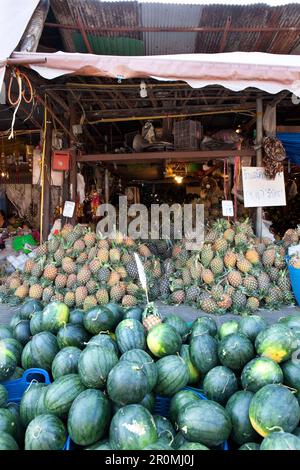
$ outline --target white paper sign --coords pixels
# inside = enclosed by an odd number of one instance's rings
[[[63,216],[65,217],[72,218],[74,213],[75,206],[75,202],[71,201],[65,201],[63,212]]]
[[[243,167],[242,171],[244,202],[244,207],[257,207],[280,206],[286,206],[286,197],[284,180],[284,176],[283,172],[276,175],[275,180],[268,179],[265,174],[263,167]]]
[[[296,255],[300,255],[300,245],[298,244],[299,245],[292,246],[288,248],[288,252],[289,256]]]
[[[233,202],[229,200],[222,200],[222,215],[225,216],[229,216],[229,217],[234,215]]]

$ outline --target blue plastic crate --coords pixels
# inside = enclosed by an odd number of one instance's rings
[[[75,445],[71,439],[69,435],[66,441],[65,445],[63,449],[65,451],[69,451],[74,450],[75,446]]]
[[[14,380],[1,382],[2,385],[7,389],[8,393],[8,401],[11,402],[19,403],[24,393],[30,385],[32,381],[35,381],[47,384],[51,384],[50,378],[48,372],[42,369],[36,368],[33,368],[25,370],[21,378]]]
[[[155,405],[153,414],[158,414],[167,418],[169,418],[170,405],[171,399],[170,397],[160,396],[161,395],[156,395]],[[196,394],[200,399],[204,400],[208,400],[207,398],[200,389],[195,388],[193,387],[187,386],[182,390],[189,390]],[[222,450],[227,451],[229,450],[228,442],[226,441],[221,446]]]
[[[295,268],[289,264],[290,257],[287,256],[286,259],[290,276],[291,283],[292,289],[298,305],[300,306],[300,269]]]

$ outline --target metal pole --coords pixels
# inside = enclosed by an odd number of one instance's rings
[[[257,116],[256,125],[256,143],[257,147],[256,154],[256,166],[262,166],[262,149],[261,144],[262,146],[263,132],[263,105],[262,98],[258,97],[256,101],[256,118]],[[258,207],[256,210],[256,233],[257,237],[262,238],[262,207]]]
[[[108,169],[105,169],[105,203],[109,203],[109,173]]]
[[[44,200],[43,204],[44,216],[42,233],[44,243],[48,238],[50,227],[50,218],[51,196],[51,166],[52,144],[52,132],[53,126],[52,122],[48,122],[46,136],[46,142],[45,157],[44,166],[45,164],[44,173]]]

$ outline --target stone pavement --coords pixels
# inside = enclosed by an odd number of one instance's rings
[[[158,309],[162,316],[166,316],[170,314],[176,314],[183,318],[185,321],[190,322],[201,316],[207,316],[208,314],[200,310],[184,305],[175,306],[165,305],[159,302],[157,302]],[[266,319],[267,322],[271,324],[276,322],[281,317],[293,314],[300,314],[300,307],[286,307],[276,311],[260,309],[255,313]],[[17,307],[10,307],[7,305],[0,305],[0,324],[8,324],[13,314],[17,309]],[[212,315],[215,319],[218,325],[223,323],[225,321],[232,319],[238,319],[242,317],[229,313],[225,315],[217,316]]]

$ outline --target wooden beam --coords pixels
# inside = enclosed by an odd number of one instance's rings
[[[206,151],[192,151],[188,152],[180,151],[133,153],[115,154],[98,154],[80,155],[76,158],[78,162],[114,162],[136,163],[137,161],[146,163],[159,160],[182,161],[192,161],[224,158],[237,156],[244,157],[255,156],[255,152],[254,149],[243,149],[241,150],[228,150]]]
[[[59,125],[66,134],[67,135],[72,139],[73,137],[69,130],[66,127],[63,123],[52,110],[53,109],[49,108],[41,96],[37,95],[36,94],[37,100],[41,102],[43,106],[47,108],[47,110],[53,119],[56,120]]]
[[[218,51],[219,53],[223,52],[226,46],[227,38],[230,28],[232,19],[230,18],[232,17],[228,16],[226,22],[220,44],[219,51]]]
[[[50,198],[51,191],[51,187],[50,183],[51,179],[51,166],[52,144],[52,132],[53,126],[52,122],[48,122],[47,126],[46,135],[45,159],[44,178],[44,190],[43,213],[44,213],[43,218],[43,228],[42,233],[43,241],[47,241],[50,230],[50,212],[51,196]]]
[[[83,23],[81,15],[79,9],[77,12],[77,23],[81,34],[85,45],[87,49],[88,53],[93,54],[93,50],[91,46],[88,38],[87,35],[84,24]]]
[[[20,44],[20,51],[25,52],[36,52],[39,42],[40,38],[42,34],[47,15],[49,10],[50,4],[50,0],[40,0],[40,1],[33,14],[21,39]]]
[[[263,130],[263,102],[261,97],[257,97],[257,111],[256,116],[257,114],[256,129],[256,143],[257,147],[256,154],[256,166],[262,166],[262,152]],[[263,207],[257,207],[256,212],[256,236],[260,238],[262,237],[262,217],[263,211],[262,213]]]

